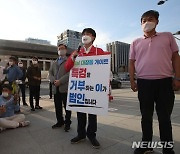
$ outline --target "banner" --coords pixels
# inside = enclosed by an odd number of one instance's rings
[[[70,73],[68,90],[67,105],[67,110],[69,110],[87,113],[99,115],[105,115],[108,113],[108,109],[109,97],[108,98],[109,90],[110,68],[110,55],[100,55],[98,56],[93,56],[77,57],[75,63],[74,67],[71,69]]]

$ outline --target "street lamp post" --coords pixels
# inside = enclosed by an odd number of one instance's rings
[[[160,0],[157,4],[157,5],[161,5],[165,3],[167,0]]]

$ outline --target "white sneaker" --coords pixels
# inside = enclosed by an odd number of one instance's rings
[[[24,122],[20,122],[19,125],[21,127],[25,127],[29,125],[30,123],[30,121],[22,121]]]

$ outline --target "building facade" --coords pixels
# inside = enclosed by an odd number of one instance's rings
[[[48,45],[40,44],[29,43],[25,41],[6,40],[0,39],[0,53],[1,65],[5,66],[8,63],[10,55],[11,56],[16,56],[20,62],[21,60],[26,68],[30,66],[31,62],[33,56],[37,56],[39,60],[39,65],[42,71],[48,71],[52,63],[57,57],[57,47],[52,45]]]
[[[116,41],[114,42],[113,42],[106,44],[106,47],[107,51],[111,52],[111,70],[113,73],[117,73],[128,72],[128,62],[129,56],[130,44],[122,42]]]
[[[50,41],[46,40],[38,39],[32,38],[29,38],[25,39],[25,42],[36,44],[50,45],[51,45]]]
[[[67,45],[69,49],[70,48],[73,49],[73,50],[78,48],[79,43],[82,41],[82,34],[79,32],[71,30],[70,31],[69,29],[65,31],[58,36],[57,35],[58,39],[58,44],[62,44],[60,43]]]

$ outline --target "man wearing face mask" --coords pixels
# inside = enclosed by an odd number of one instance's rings
[[[23,75],[23,74],[21,70],[17,65],[17,61],[18,61],[16,57],[12,56],[9,58],[9,65],[5,68],[3,73],[6,74],[7,78],[7,79],[9,82],[11,84],[22,77]]]
[[[37,57],[33,57],[32,60],[32,65],[28,67],[27,71],[27,75],[29,87],[29,99],[30,103],[31,111],[35,111],[35,109],[42,109],[41,105],[40,107],[39,104],[40,91],[41,77],[41,69],[39,67],[38,63],[38,59]],[[34,108],[33,98],[35,98],[36,104],[35,102],[35,106]]]
[[[86,136],[88,137],[91,143],[94,148],[99,148],[100,146],[100,145],[96,138],[97,124],[97,115],[92,114],[88,114],[79,112],[77,112],[78,126],[77,130],[78,134],[76,137],[71,140],[71,143],[78,143],[86,138]],[[96,37],[96,32],[91,28],[85,28],[82,32],[82,42],[84,45],[80,50],[78,54],[78,51],[74,51],[68,59],[65,66],[67,71],[71,71],[69,70],[74,66],[75,58],[78,56],[90,56],[110,54],[109,52],[104,52],[102,49],[94,47],[93,44],[94,41]],[[87,115],[88,117],[88,127],[86,131],[86,129]]]
[[[59,57],[57,59],[52,65],[49,71],[49,77],[50,81],[53,85],[54,90],[54,100],[57,123],[51,127],[54,129],[55,128],[59,128],[63,126],[65,124],[64,130],[67,132],[69,131],[71,122],[71,111],[66,110],[67,93],[68,89],[69,73],[67,72],[66,71],[64,66],[67,59],[66,54],[67,50],[67,46],[63,44],[59,44],[58,47],[58,53]],[[65,119],[64,121],[63,114],[63,110],[62,105],[64,106],[65,112]]]
[[[153,126],[152,128],[153,119],[154,105],[158,117],[160,134],[160,138],[162,142],[169,142],[173,143],[172,133],[171,118],[171,114],[173,109],[175,96],[174,95],[174,90],[180,89],[180,68],[179,70],[180,62],[180,57],[178,53],[178,47],[174,38],[172,34],[168,32],[163,32],[159,33],[155,30],[158,23],[159,13],[153,10],[151,10],[144,13],[141,18],[141,24],[144,35],[142,38],[139,38],[132,42],[130,49],[129,60],[129,69],[131,85],[131,88],[134,92],[138,90],[138,97],[140,104],[140,109],[142,117],[141,121],[142,133],[142,142],[151,142],[153,135]],[[153,149],[147,147],[145,148],[137,148],[134,152],[134,154],[142,154],[153,151]],[[165,143],[163,149],[163,154],[174,154],[173,146],[168,148]],[[137,74],[137,84],[134,79],[135,71]]]
[[[23,65],[23,62],[20,61],[18,64],[19,68],[22,70],[23,74],[22,78],[19,79],[19,83],[18,84],[20,88],[22,95],[22,99],[23,105],[28,106],[28,104],[26,103],[25,88],[25,84],[26,74],[26,70]]]
[[[14,114],[14,111],[18,111],[20,108],[17,102],[17,97],[12,95],[12,90],[13,90],[11,85],[5,84],[2,87],[2,95],[0,97],[0,132],[8,128],[12,128],[23,127],[27,126],[31,123],[29,121],[25,121],[25,117],[24,114]]]

